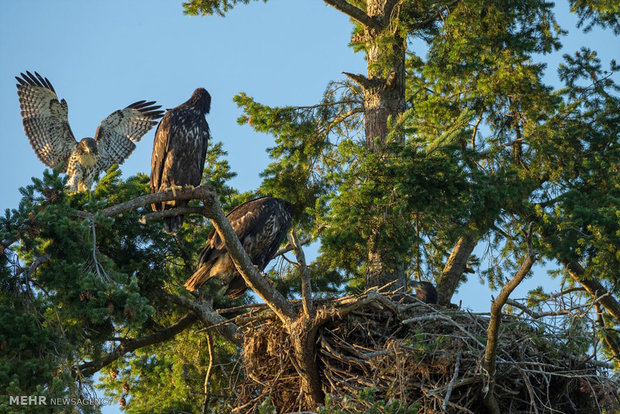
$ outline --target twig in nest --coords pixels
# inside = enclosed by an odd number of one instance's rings
[[[462,352],[463,351],[459,350],[456,359],[453,377],[452,378],[448,386],[445,397],[444,396],[444,401],[442,405],[442,410],[445,411],[451,395],[455,382],[458,377],[460,367]]]

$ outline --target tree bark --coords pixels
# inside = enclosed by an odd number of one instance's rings
[[[527,236],[527,240],[528,250],[521,266],[516,273],[515,276],[504,285],[497,298],[492,302],[491,311],[491,315],[487,331],[487,341],[482,366],[488,377],[488,384],[485,390],[486,394],[484,398],[484,403],[491,414],[500,414],[499,405],[494,394],[497,351],[499,327],[501,323],[501,311],[509,296],[525,277],[530,270],[536,258],[531,244],[532,232],[532,224],[530,224]]]
[[[324,395],[321,384],[321,380],[316,363],[316,338],[319,326],[320,326],[314,318],[308,318],[306,314],[301,314],[294,323],[289,324],[287,327],[294,349],[295,359],[298,365],[296,367],[301,379],[301,391],[309,407],[318,407],[324,404]]]
[[[377,24],[364,26],[367,49],[367,78],[359,75],[349,76],[362,86],[364,95],[365,129],[366,145],[369,151],[382,152],[388,132],[388,120],[395,122],[406,109],[405,92],[405,58],[406,44],[405,40],[389,29],[390,17],[394,3],[383,0],[367,0],[366,14]],[[405,284],[404,266],[401,259],[387,252],[382,238],[387,236],[381,230],[381,224],[395,218],[389,217],[380,207],[376,207],[377,224],[369,239],[366,281],[367,287],[384,285],[389,282],[397,280],[396,288]]]
[[[78,375],[91,376],[102,368],[118,359],[124,355],[138,349],[169,340],[193,324],[198,319],[196,315],[190,313],[186,315],[177,322],[169,327],[156,332],[150,335],[141,338],[129,339],[123,342],[111,352],[102,358],[81,364],[74,370]]]
[[[597,279],[591,278],[586,278],[585,274],[585,270],[579,263],[565,259],[561,261],[567,270],[569,275],[578,283],[585,288],[587,292],[595,298],[605,294],[607,290]],[[600,298],[600,303],[603,307],[616,321],[620,323],[620,303],[611,295],[607,295]]]
[[[453,295],[466,268],[467,262],[478,241],[474,232],[469,230],[458,239],[447,261],[441,274],[437,280],[438,304],[443,305],[448,305]]]

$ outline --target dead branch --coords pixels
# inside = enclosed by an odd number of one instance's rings
[[[505,284],[497,298],[492,302],[491,311],[491,318],[487,330],[487,342],[483,364],[483,368],[488,378],[488,383],[485,388],[486,396],[484,400],[487,407],[492,414],[500,414],[500,409],[494,393],[495,391],[496,377],[495,379],[499,327],[501,322],[501,310],[512,292],[521,282],[529,272],[536,258],[532,245],[532,241],[533,223],[530,223],[526,237],[527,245],[527,252],[525,257],[521,266],[512,279]]]
[[[155,203],[173,200],[185,200],[198,199],[202,201],[204,206],[204,215],[212,220],[213,225],[225,244],[227,251],[241,276],[249,287],[254,290],[283,321],[289,321],[294,317],[295,312],[291,304],[270,284],[266,280],[254,266],[227,219],[219,203],[216,192],[209,185],[203,185],[195,188],[176,191],[166,191],[142,196],[104,209],[102,213],[107,217],[114,216],[141,207]]]
[[[76,369],[77,375],[89,376],[95,373],[124,355],[144,347],[163,342],[172,338],[193,324],[198,318],[192,313],[188,313],[176,323],[167,328],[163,329],[145,337],[124,341],[113,351],[101,359],[81,364]]]
[[[308,318],[314,318],[314,309],[312,299],[312,294],[309,270],[306,263],[305,256],[300,243],[293,229],[289,234],[289,241],[293,246],[297,261],[297,266],[299,269],[301,276],[302,303],[304,312]]]
[[[407,400],[407,404],[418,404],[420,414],[437,413],[443,405],[448,412],[486,412],[483,391],[489,379],[479,368],[487,349],[479,339],[487,334],[489,316],[452,309],[443,309],[418,302],[411,296],[394,293],[382,293],[372,289],[359,296],[316,301],[318,320],[325,323],[318,328],[316,339],[317,351],[312,361],[318,372],[322,388],[335,406],[361,411],[370,408],[372,403],[356,402],[359,406],[351,408],[351,398],[367,387],[376,388],[375,400]],[[498,350],[495,392],[501,412],[571,412],[577,410],[588,412],[613,411],[620,403],[615,393],[617,385],[600,372],[598,367],[607,368],[589,356],[575,356],[565,341],[564,328],[552,325],[541,337],[538,328],[530,326],[531,320],[504,314]],[[237,412],[253,411],[270,395],[279,412],[296,412],[315,408],[306,399],[299,398],[303,380],[301,358],[295,354],[295,332],[287,328],[267,309],[254,316],[255,323],[251,324],[251,312],[247,317],[249,329],[244,337],[243,356],[247,377],[238,390]]]
[[[294,248],[290,241],[285,245],[285,246],[280,248],[274,255],[274,258],[294,250]],[[309,236],[305,238],[304,238],[299,241],[300,246],[304,246],[312,242],[315,238],[313,236]]]
[[[240,345],[242,341],[242,336],[235,324],[222,316],[215,311],[210,304],[205,301],[193,301],[184,297],[171,294],[166,292],[164,294],[165,298],[171,302],[190,310],[196,315],[207,328],[217,325],[216,331],[232,342],[238,345]]]
[[[36,258],[28,268],[22,271],[17,273],[18,274],[23,273],[24,277],[28,282],[32,277],[32,275],[40,265],[45,263],[51,260],[51,256],[49,254],[45,254]]]
[[[588,293],[594,297],[596,297],[607,291],[598,279],[589,276],[584,278],[586,271],[579,263],[566,259],[561,261],[562,263],[571,277],[585,289]],[[601,304],[610,315],[616,319],[617,323],[620,323],[620,303],[611,295],[607,295],[601,302]]]
[[[210,332],[206,333],[207,342],[207,346],[209,358],[209,362],[205,376],[203,388],[204,390],[203,411],[202,409],[203,414],[207,414],[209,411],[209,403],[210,399],[209,388],[209,380],[211,372],[213,365],[214,356],[213,351],[213,346]]]
[[[173,216],[195,214],[199,214],[204,215],[205,210],[201,207],[176,207],[178,208],[169,209],[162,211],[155,212],[143,215],[139,221],[141,224],[145,224],[148,222],[160,220],[165,217],[169,217]]]
[[[258,271],[243,248],[236,234],[232,228],[220,206],[216,196],[212,196],[210,200],[204,200],[206,209],[214,227],[225,244],[227,251],[241,276],[249,287],[254,290],[284,323],[288,323],[295,317],[295,312],[293,307]]]
[[[171,191],[167,191],[145,195],[116,205],[105,208],[101,213],[106,217],[110,217],[155,203],[159,203],[174,200],[191,200],[196,199],[206,201],[217,200],[217,195],[214,189],[206,184],[192,189],[186,189]]]
[[[456,381],[458,377],[460,367],[462,351],[459,349],[456,359],[453,377],[448,385],[448,386],[442,407],[442,410],[445,411],[454,387]]]

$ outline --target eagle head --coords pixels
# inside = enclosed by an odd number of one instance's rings
[[[198,108],[202,113],[206,114],[210,112],[211,101],[211,97],[207,90],[203,88],[197,88],[193,93],[191,98],[189,99],[188,103],[193,106]]]
[[[88,168],[92,167],[96,164],[98,152],[97,142],[92,138],[83,138],[78,144],[77,148],[77,152],[78,159],[81,165]]]
[[[437,304],[438,299],[438,295],[436,290],[432,283],[425,281],[418,282],[416,281],[411,282],[411,286],[415,288],[416,292],[415,297],[416,297],[425,303],[433,304]]]

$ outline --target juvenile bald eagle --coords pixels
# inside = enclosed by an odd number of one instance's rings
[[[436,290],[433,284],[429,282],[425,281],[418,282],[416,281],[411,282],[411,286],[415,288],[416,292],[415,297],[416,297],[425,303],[433,304],[437,304],[438,299],[438,295]]]
[[[154,142],[151,165],[151,192],[156,193],[162,191],[178,189],[184,186],[196,186],[200,185],[210,135],[209,126],[204,115],[210,112],[211,96],[204,88],[197,88],[190,99],[181,105],[167,111],[157,128]],[[180,228],[183,222],[183,216],[164,217],[164,230],[168,233],[175,234]],[[161,211],[172,208],[186,206],[189,201],[170,201],[162,203],[152,204],[152,210]]]
[[[64,162],[63,170],[69,177],[67,185],[70,191],[77,191],[81,192],[89,190],[101,171],[105,171],[114,164],[122,164],[135,148],[134,142],[138,142],[156,123],[163,113],[153,101],[138,101],[121,110],[117,110],[105,118],[99,125],[94,138],[83,138],[80,142],[76,142],[68,122],[68,106],[64,99],[59,101],[51,82],[37,73],[25,72],[16,77],[18,94],[25,132],[38,158],[48,167],[53,168]]]
[[[270,197],[262,197],[242,204],[228,213],[227,218],[253,263],[262,273],[284,240],[291,226],[291,220],[293,208],[292,204],[282,199]],[[246,291],[247,287],[242,277],[237,271],[235,266],[227,252],[223,242],[215,230],[211,230],[205,247],[200,254],[196,272],[185,282],[185,287],[192,292],[214,277],[218,277],[221,285],[226,287],[225,295],[231,298],[238,298]]]

